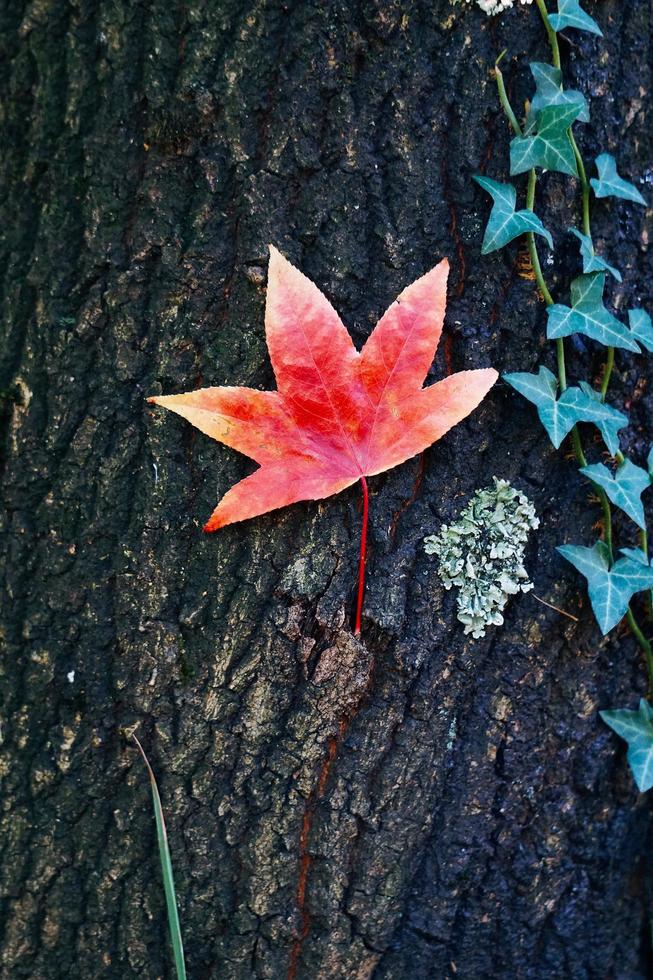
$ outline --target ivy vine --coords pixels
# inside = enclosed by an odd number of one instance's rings
[[[643,654],[649,678],[649,698],[653,696],[653,648],[631,605],[636,594],[646,592],[653,604],[653,564],[649,557],[649,539],[642,496],[653,481],[653,448],[644,466],[632,461],[621,450],[619,434],[629,422],[627,416],[607,402],[616,349],[634,352],[653,351],[653,324],[646,310],[630,309],[627,324],[612,314],[603,301],[607,275],[621,282],[621,272],[595,251],[591,227],[591,198],[613,197],[641,205],[647,203],[637,188],[619,174],[614,156],[604,152],[595,159],[597,176],[590,178],[572,127],[589,121],[589,105],[583,93],[564,88],[558,33],[569,28],[603,36],[598,23],[574,0],[557,0],[557,12],[549,12],[546,0],[535,0],[549,41],[553,63],[531,63],[530,68],[536,88],[525,119],[521,124],[511,105],[500,66],[505,52],[497,59],[494,73],[499,99],[514,133],[510,146],[510,176],[528,173],[525,208],[517,211],[517,189],[511,184],[480,177],[474,178],[494,201],[483,239],[482,253],[492,252],[525,234],[535,280],[547,309],[547,338],[556,344],[557,375],[542,365],[536,373],[517,372],[504,375],[505,380],[534,406],[551,441],[557,449],[569,435],[581,474],[589,481],[602,508],[602,537],[591,546],[565,545],[557,549],[585,578],[592,610],[604,636],[625,618]],[[570,303],[556,302],[543,273],[536,237],[544,238],[552,249],[552,238],[535,211],[538,170],[561,173],[577,179],[580,187],[582,227],[568,229],[578,240],[583,272],[570,283]],[[653,788],[653,706],[643,698],[638,710],[616,709],[600,712],[602,719],[629,744],[628,759],[640,792]],[[604,375],[598,390],[586,381],[568,384],[565,339],[579,333],[606,348]],[[598,429],[609,455],[609,464],[588,461],[578,424],[591,424]],[[613,507],[621,511],[633,526],[637,546],[616,547],[613,530]]]

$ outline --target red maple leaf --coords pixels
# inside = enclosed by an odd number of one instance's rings
[[[278,391],[262,391],[241,387],[213,387],[182,394],[147,399],[182,416],[207,435],[253,458],[261,467],[226,492],[204,528],[207,532],[299,501],[325,498],[361,481],[365,495],[357,627],[359,632],[367,514],[367,489],[365,479],[397,465],[423,451],[476,408],[498,377],[493,368],[456,373],[427,388],[422,387],[436,350],[442,330],[446,303],[447,259],[405,289],[385,313],[359,353],[334,308],[318,288],[271,246],[265,319],[267,342]]]

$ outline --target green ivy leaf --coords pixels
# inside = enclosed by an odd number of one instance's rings
[[[653,324],[650,316],[645,310],[639,309],[633,309],[628,312],[631,335],[645,347],[649,351],[653,352]]]
[[[560,32],[566,28],[574,28],[592,33],[603,37],[603,33],[595,20],[582,9],[578,0],[558,0],[558,13],[549,15],[548,19],[551,25],[556,32]]]
[[[581,472],[596,484],[604,489],[611,502],[625,512],[642,530],[646,530],[646,523],[643,504],[641,498],[643,493],[651,484],[651,477],[647,471],[626,459],[619,467],[614,475],[604,464],[594,464],[581,468]]]
[[[587,382],[580,381],[578,387],[567,388],[560,400],[576,411],[578,421],[593,423],[598,428],[611,455],[615,456],[619,449],[619,441],[618,432],[628,424],[628,417],[618,410],[604,403],[601,394],[593,389]]]
[[[640,548],[621,548],[621,554],[624,555],[637,565],[642,565],[647,569],[649,566],[648,554]],[[653,603],[653,588],[651,591],[651,600]],[[653,567],[653,559],[651,559],[651,567]],[[653,472],[651,475],[651,479],[653,482]]]
[[[510,174],[516,175],[537,167],[578,177],[576,160],[567,130],[583,109],[578,103],[549,106],[538,112],[536,118],[537,135],[513,138],[510,144]]]
[[[571,284],[572,308],[557,303],[548,307],[547,338],[554,339],[580,333],[598,341],[606,346],[619,347],[640,353],[639,347],[627,327],[608,312],[602,302],[605,280],[605,272],[578,276]]]
[[[505,381],[521,394],[529,401],[536,406],[539,417],[555,448],[559,448],[562,442],[574,425],[574,414],[557,400],[558,382],[553,373],[545,367],[541,366],[537,375],[525,372],[509,373],[504,375]]]
[[[640,548],[622,548],[620,550],[621,554],[636,564],[642,564],[645,568],[649,566],[648,555]],[[651,595],[651,599],[653,602],[653,589]],[[653,568],[653,559],[650,564]],[[653,482],[653,474],[651,474],[651,479]]]
[[[605,153],[596,158],[596,163],[599,179],[591,178],[590,183],[597,198],[615,197],[641,204],[646,205],[646,200],[634,185],[620,177],[617,171],[615,158],[611,154]]]
[[[647,460],[647,466],[650,474],[653,480],[653,446],[649,453]]]
[[[603,635],[607,635],[621,620],[627,612],[630,601],[637,592],[653,587],[653,568],[634,561],[629,557],[620,558],[611,568],[608,548],[604,541],[599,541],[591,548],[580,546],[562,546],[557,549],[587,580],[589,596],[593,611]]]
[[[582,381],[580,387],[570,387],[556,400],[558,384],[552,372],[542,365],[537,374],[521,372],[503,375],[505,380],[536,407],[539,417],[555,448],[559,447],[574,425],[580,422],[592,423],[598,427],[609,450],[614,455],[619,447],[618,432],[629,423],[625,415],[603,402],[599,393]]]
[[[640,552],[640,549],[622,549],[623,558],[619,559],[613,568],[613,572],[616,568],[623,575],[628,576],[635,589],[635,592],[639,592],[644,591],[653,587],[653,567],[646,560],[642,561],[642,553],[635,559],[631,556],[631,552]]]
[[[578,107],[578,113],[576,117],[579,121],[587,123],[590,119],[588,104],[584,96],[580,91],[572,90],[564,90],[563,85],[563,74],[561,70],[545,63],[533,62],[529,66],[536,85],[536,91],[531,103],[526,126],[526,132],[529,136],[535,128],[537,114],[542,110],[551,106],[569,105]]]
[[[503,184],[486,177],[475,176],[474,180],[493,198],[494,204],[486,228],[482,248],[482,254],[487,254],[504,246],[526,232],[532,232],[545,238],[552,250],[553,242],[550,234],[544,227],[540,219],[530,210],[515,211],[516,199],[516,189],[510,184]]]
[[[653,708],[642,697],[638,710],[620,709],[604,710],[599,713],[604,722],[618,735],[628,743],[627,759],[639,790],[645,792],[653,787]]]
[[[636,563],[642,564],[646,566],[649,564],[647,556],[640,548],[623,548],[619,551]]]
[[[583,262],[583,272],[586,274],[604,271],[609,272],[618,282],[622,282],[622,276],[618,269],[609,265],[607,261],[595,253],[592,239],[575,228],[568,228],[569,232],[575,236],[580,242],[580,251]]]

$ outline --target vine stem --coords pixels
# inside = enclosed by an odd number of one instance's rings
[[[358,588],[356,608],[354,634],[359,635],[361,631],[361,618],[364,592],[366,559],[367,531],[368,524],[369,502],[368,487],[365,477],[361,476],[360,480],[363,498],[363,509],[362,522],[358,579]]]
[[[614,347],[608,347],[607,355],[603,378],[601,386],[601,393],[602,401],[605,401],[607,392],[614,366],[615,360],[615,351]]]
[[[544,277],[534,233],[527,233],[526,237],[531,261],[538,287],[547,307],[555,303]],[[569,135],[577,162],[583,193],[583,232],[591,238],[589,202],[589,185],[582,156],[570,128]],[[630,607],[628,606],[627,619],[632,632],[644,654],[649,678],[650,690],[653,695],[653,647],[640,628]],[[500,102],[515,134],[521,137],[522,129],[510,103],[499,64],[506,52],[502,51],[495,64],[495,74]],[[611,504],[604,489],[592,483],[600,502],[603,514],[605,542],[607,546],[611,565],[614,561]],[[560,53],[557,36],[550,24],[544,0],[535,0],[547,31],[553,56],[554,67],[561,69]],[[567,381],[564,340],[560,338],[556,339],[558,380],[561,393],[567,389]],[[578,429],[575,425],[571,432],[572,445],[579,467],[588,466]],[[526,204],[529,210],[534,211],[537,175],[534,167],[529,173]],[[604,400],[614,365],[614,348],[609,348],[601,393]],[[616,456],[618,462],[623,462],[623,456],[619,451]]]
[[[583,233],[591,239],[590,200],[590,186],[583,158],[573,133],[572,127],[568,127],[568,135],[577,165],[582,194],[582,215]],[[552,28],[549,18],[545,0],[535,0],[546,30],[551,50],[554,67],[561,71],[561,61],[559,44],[556,31]],[[614,366],[614,348],[609,346],[601,391],[602,399],[605,400]],[[565,389],[561,386],[561,391]]]
[[[522,130],[517,118],[513,110],[506,90],[502,72],[498,66],[508,50],[504,49],[495,61],[495,75],[500,101],[506,115],[511,124],[513,130],[517,136],[522,136]]]
[[[553,305],[554,301],[543,275],[534,234],[530,231],[527,235],[530,258],[538,286],[547,306]],[[535,195],[537,180],[536,172],[534,168],[529,171],[526,207],[533,212],[535,201]],[[564,383],[563,391],[566,387],[566,370],[564,362],[564,343],[560,337],[557,345],[559,366],[561,366]]]
[[[559,44],[557,34],[549,21],[548,12],[546,5],[545,0],[536,0],[536,4],[542,18],[547,34],[552,53],[553,60],[553,64],[556,69],[561,70],[561,61]]]
[[[591,239],[590,200],[590,187],[583,158],[570,125],[568,135],[576,160],[582,195],[583,233]],[[561,71],[561,61],[558,37],[549,20],[548,11],[545,0],[535,0],[546,30],[551,50],[554,67]],[[602,508],[604,523],[605,542],[608,548],[611,562],[614,561],[611,506],[604,489],[594,485]],[[615,352],[614,347],[608,347],[606,362],[601,389],[601,399],[605,400],[614,366]],[[563,341],[560,337],[557,342],[559,382],[562,393],[566,388],[566,372]],[[581,467],[587,466],[587,461],[576,425],[572,431],[572,442],[577,460]],[[638,628],[638,639],[647,658],[653,655],[651,646]],[[533,211],[535,193],[536,175],[533,169],[533,183],[531,202],[527,206]],[[537,245],[532,234],[533,248],[537,254]],[[544,295],[548,305],[547,295],[548,291]],[[538,257],[537,266],[541,270]],[[629,610],[630,615],[634,623],[634,618]]]
[[[544,278],[534,233],[530,232],[526,234],[529,255],[538,287],[547,307],[554,304],[553,297]],[[499,63],[505,55],[505,49],[495,61],[495,75],[500,101],[516,135],[522,136],[522,130],[509,100]],[[565,350],[563,338],[557,338],[556,343],[558,380],[561,393],[567,389]],[[532,168],[529,173],[526,202],[527,209],[534,211],[537,178],[536,169]],[[588,465],[576,426],[572,431],[572,441],[576,457],[581,466]],[[536,0],[549,31],[550,27],[543,0]],[[553,32],[554,39],[559,60],[559,50],[557,46],[557,38]]]
[[[590,202],[590,187],[583,158],[570,126],[568,134],[577,164],[582,193],[583,233],[591,239]],[[653,694],[653,647],[640,628],[629,605],[627,615],[627,619],[631,630],[644,654],[649,678],[649,690]],[[557,34],[550,24],[545,0],[535,0],[546,31],[551,49],[553,66],[561,71],[561,61],[559,44]],[[612,518],[610,503],[604,490],[596,487],[604,516],[605,538],[609,551],[611,563],[613,559]],[[609,346],[601,389],[601,398],[605,401],[614,366],[615,354],[614,348]],[[576,456],[581,466],[587,465],[579,434],[576,427],[572,431],[572,439]],[[560,345],[558,351],[559,377],[561,390],[565,390],[560,377],[560,367],[561,361],[564,371],[564,348],[561,354]],[[648,557],[648,533],[643,530],[641,538],[642,547]],[[615,456],[620,466],[625,459],[619,450]],[[529,235],[533,240],[533,249],[537,252],[534,235]],[[653,613],[653,590],[651,596],[651,610]]]
[[[631,608],[629,605],[627,613],[627,620],[630,628],[635,638],[643,651],[646,663],[649,685],[649,699],[653,693],[653,648],[643,633],[636,620]]]
[[[569,137],[577,164],[582,193],[583,231],[585,235],[591,238],[590,208],[590,187],[583,158],[576,141],[571,126],[568,131]]]
[[[640,547],[648,559],[648,533],[646,529],[642,529],[640,532]],[[649,608],[648,611],[650,617],[653,617],[653,589],[651,589],[648,598],[649,602],[648,603]]]
[[[590,187],[583,158],[576,141],[571,126],[568,133],[576,161],[582,190],[582,210],[583,232],[591,241],[590,200]],[[605,401],[615,362],[615,347],[608,347],[606,362],[601,389],[602,400]]]

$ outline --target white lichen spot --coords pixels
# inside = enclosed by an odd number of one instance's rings
[[[456,586],[459,590],[457,601],[458,618],[465,626],[464,632],[476,638],[484,637],[487,625],[503,625],[503,610],[510,596],[533,589],[523,564],[525,547],[531,530],[540,526],[534,507],[527,497],[505,481],[494,478],[494,487],[479,490],[473,496],[455,524],[442,526],[438,534],[425,537],[425,551],[438,557],[438,573],[446,589]]]
[[[517,2],[517,0],[476,0],[477,5],[482,11],[488,15],[496,15],[505,11],[513,7]],[[452,0],[453,4],[465,3],[469,4],[474,0]],[[534,0],[519,0],[520,5],[530,5]]]
[[[454,716],[450,724],[449,729],[447,734],[447,738],[446,747],[447,751],[451,751],[455,742],[457,734],[457,720],[455,716]]]

